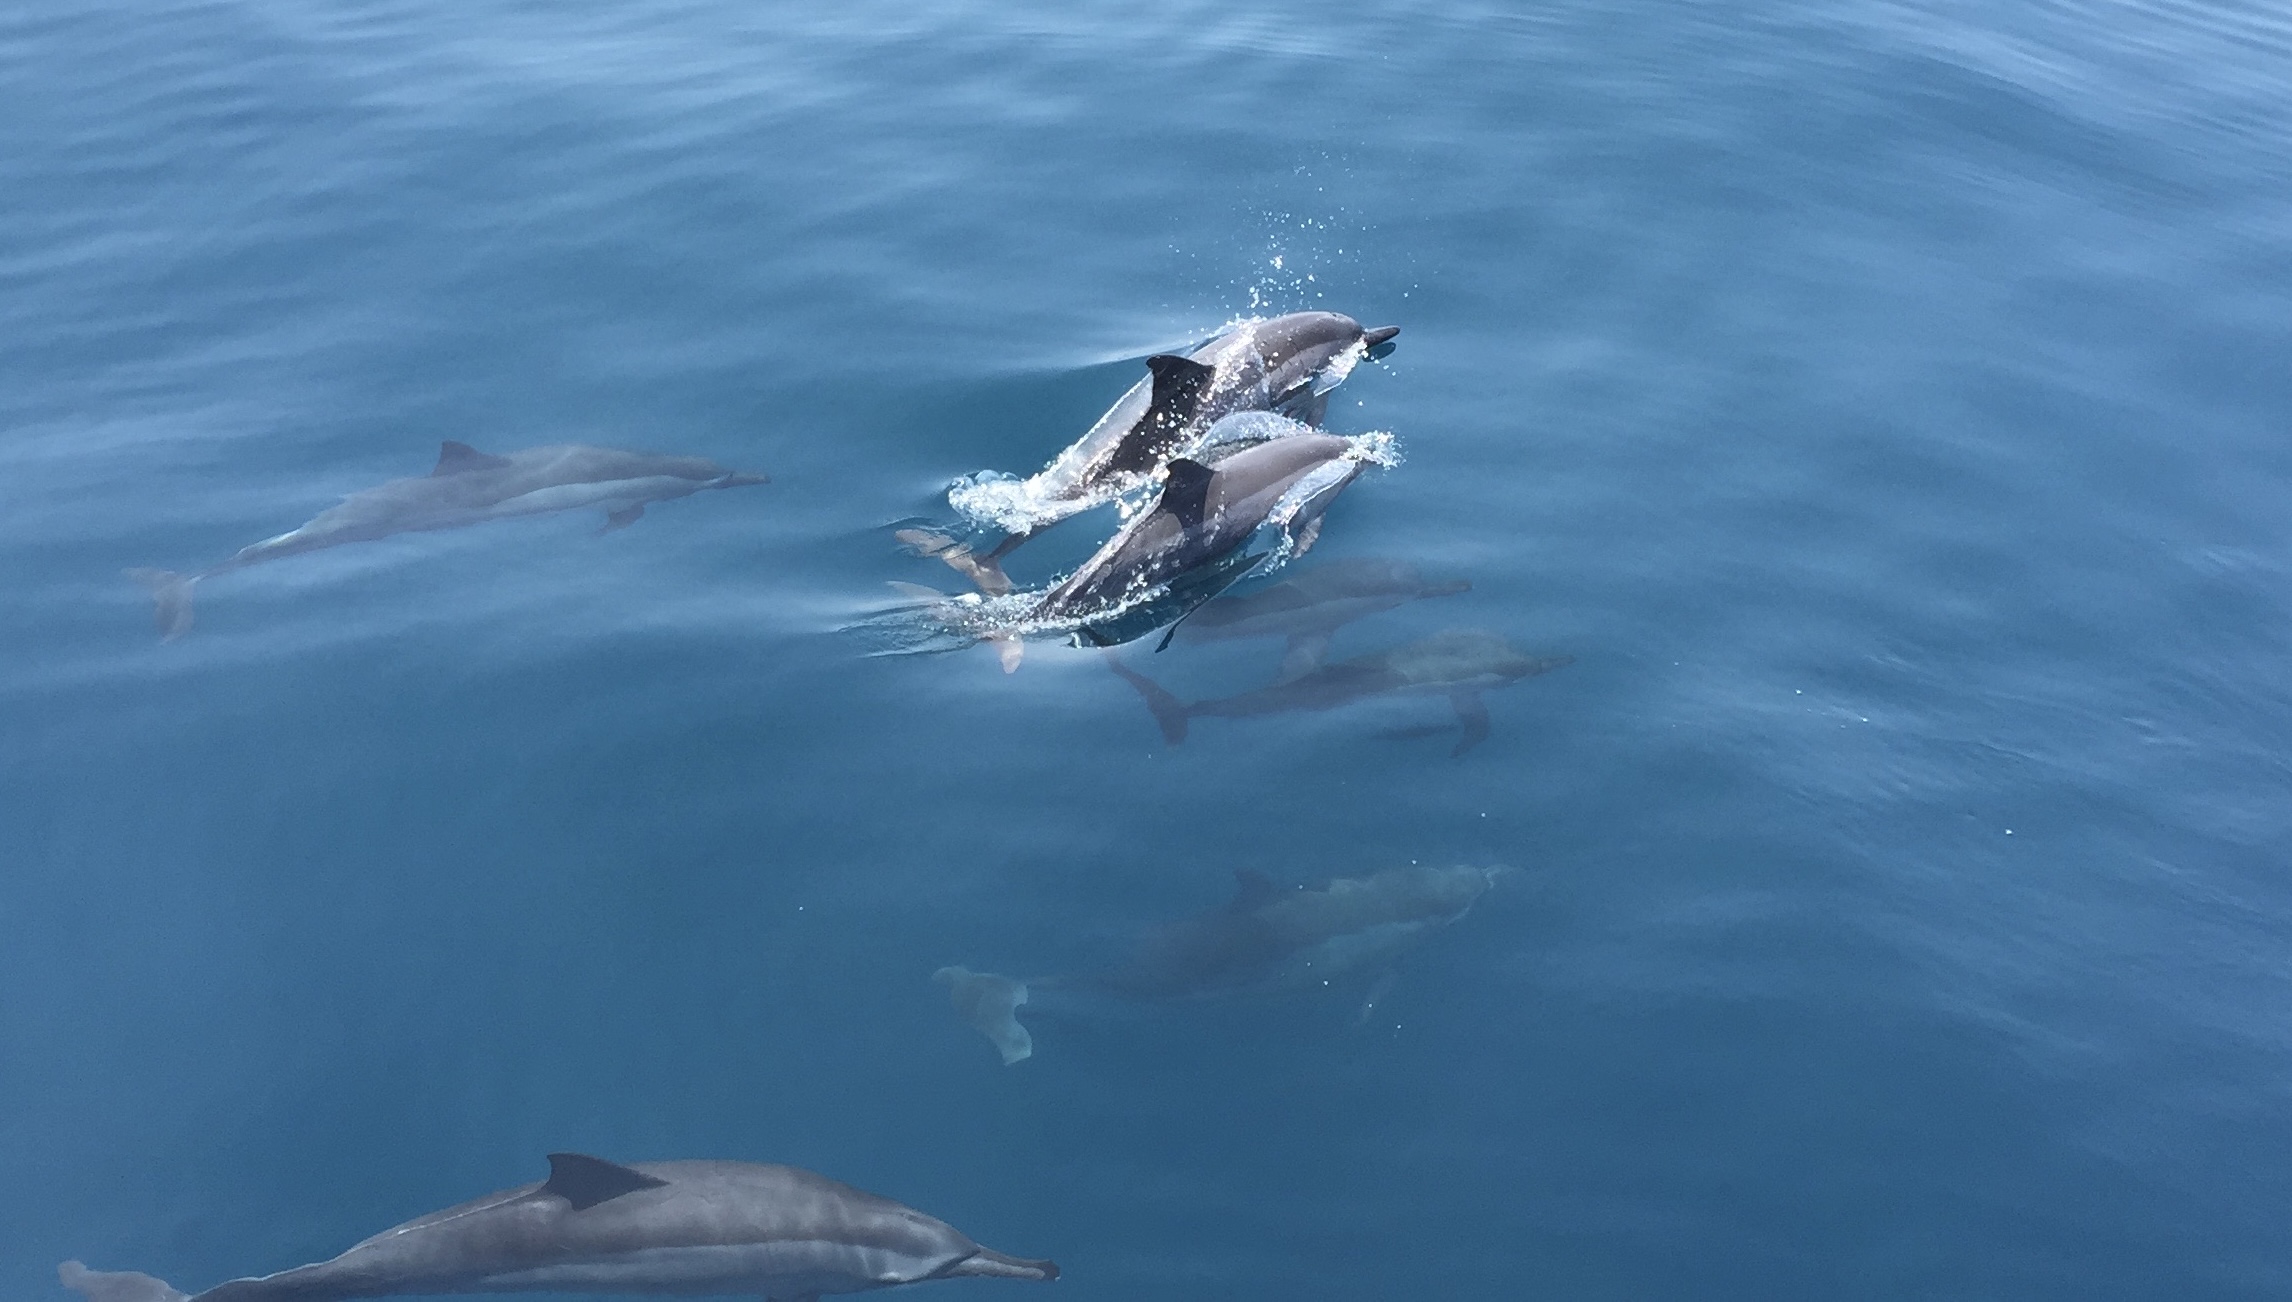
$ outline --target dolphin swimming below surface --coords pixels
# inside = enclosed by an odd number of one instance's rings
[[[1259,690],[1187,704],[1109,654],[1109,667],[1141,694],[1170,745],[1183,743],[1191,719],[1201,717],[1239,718],[1287,712],[1329,710],[1375,696],[1439,692],[1448,695],[1464,731],[1451,756],[1461,756],[1489,736],[1489,716],[1482,692],[1573,664],[1573,656],[1533,657],[1514,650],[1500,635],[1483,630],[1453,629],[1385,651],[1326,664]]]
[[[582,445],[550,445],[493,456],[458,442],[446,441],[429,476],[394,480],[354,493],[293,531],[252,544],[210,568],[189,575],[157,569],[132,569],[126,573],[152,590],[158,627],[166,641],[181,636],[192,624],[192,588],[198,582],[269,560],[406,533],[452,529],[497,520],[594,507],[606,511],[604,533],[635,523],[649,504],[681,498],[700,491],[767,483],[766,475],[728,470],[704,458],[661,455]]]
[[[1434,933],[1465,916],[1507,869],[1412,866],[1333,880],[1316,889],[1281,890],[1257,871],[1237,870],[1235,896],[1220,909],[1150,929],[1124,961],[1098,972],[1025,981],[956,967],[939,969],[933,979],[952,986],[957,1015],[988,1038],[1009,1066],[1032,1055],[1032,1037],[1016,1015],[1034,990],[1094,992],[1132,999],[1189,999],[1286,992],[1330,986],[1358,976],[1372,978],[1361,1012],[1364,1019],[1389,988],[1395,961]]]
[[[948,500],[963,515],[1004,531],[1005,537],[983,556],[945,536],[922,530],[903,531],[901,539],[921,554],[938,556],[992,595],[1011,590],[1000,560],[1035,533],[1080,512],[1105,504],[1150,483],[1173,458],[1192,454],[1217,420],[1241,411],[1277,411],[1312,426],[1320,424],[1328,395],[1364,358],[1385,356],[1399,327],[1366,328],[1339,312],[1310,311],[1236,323],[1186,356],[1160,354],[1146,359],[1149,372],[1081,437],[1035,476],[1022,480],[983,473],[958,482]]]
[[[1178,640],[1189,643],[1276,636],[1288,639],[1280,674],[1285,681],[1320,666],[1335,630],[1348,623],[1417,599],[1451,595],[1471,590],[1467,580],[1427,581],[1414,566],[1388,559],[1364,557],[1341,559],[1321,564],[1244,595],[1224,594],[1202,605],[1179,626]]]
[[[155,1277],[135,1272],[100,1272],[70,1260],[59,1267],[59,1279],[90,1302],[334,1302],[338,1299],[510,1292],[601,1293],[624,1295],[744,1295],[789,1302],[945,1278],[972,1277],[1056,1280],[1055,1263],[1016,1258],[983,1247],[951,1226],[898,1203],[795,1167],[729,1161],[667,1161],[623,1165],[577,1154],[550,1154],[550,1178],[425,1215],[365,1240],[333,1259],[266,1276],[236,1279],[188,1296]]]

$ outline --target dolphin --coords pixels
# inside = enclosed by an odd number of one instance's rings
[[[1457,594],[1471,589],[1465,580],[1427,581],[1413,565],[1381,558],[1346,558],[1322,564],[1245,595],[1223,594],[1202,605],[1179,628],[1178,639],[1190,643],[1274,636],[1288,639],[1280,674],[1284,681],[1320,666],[1334,632],[1345,624],[1416,599]]]
[[[1412,866],[1328,881],[1321,888],[1280,890],[1260,872],[1236,870],[1236,895],[1221,908],[1149,929],[1128,957],[1106,969],[1082,974],[1021,980],[959,968],[943,968],[934,978],[956,986],[956,1012],[1000,1050],[1007,1066],[1032,1052],[1032,1038],[1015,1014],[1032,990],[1073,990],[1128,999],[1187,1000],[1324,988],[1357,976],[1372,976],[1361,1012],[1364,1019],[1388,990],[1397,958],[1466,914],[1507,869],[1470,867],[1439,868]],[[964,987],[986,997],[965,1003]]]
[[[727,470],[706,458],[661,455],[582,445],[550,445],[495,456],[456,441],[446,441],[429,476],[393,480],[353,494],[290,532],[249,545],[222,562],[191,575],[156,569],[130,569],[126,574],[149,588],[155,597],[155,619],[165,641],[181,636],[192,624],[192,588],[197,582],[265,561],[405,533],[451,529],[497,520],[599,506],[606,512],[602,533],[632,525],[651,503],[672,500],[705,490],[769,483],[763,474]]]
[[[1399,327],[1366,328],[1340,312],[1309,311],[1237,323],[1185,356],[1162,354],[1145,359],[1148,372],[1079,439],[1034,476],[1020,481],[983,472],[959,482],[949,492],[950,505],[966,516],[1004,530],[1005,537],[983,556],[945,536],[924,530],[903,530],[899,538],[920,554],[937,555],[992,596],[1011,591],[999,562],[1033,534],[1071,516],[1114,500],[1151,482],[1174,457],[1191,454],[1215,422],[1236,412],[1272,410],[1317,426],[1325,413],[1327,395],[1365,358],[1385,356]]]
[[[1170,746],[1183,743],[1191,719],[1199,717],[1237,718],[1287,712],[1328,710],[1375,696],[1418,693],[1447,693],[1464,731],[1451,756],[1461,756],[1489,736],[1489,717],[1482,692],[1572,664],[1573,656],[1531,657],[1515,650],[1499,635],[1485,630],[1453,629],[1385,651],[1330,663],[1259,690],[1187,704],[1109,654],[1109,667],[1142,695]]]
[[[1301,432],[1236,451],[1213,466],[1183,457],[1169,463],[1162,493],[1152,508],[1136,516],[1072,574],[1044,592],[1027,614],[1029,620],[1074,621],[1109,612],[1177,579],[1208,570],[1231,558],[1261,529],[1271,525],[1282,531],[1286,555],[1303,555],[1316,541],[1326,509],[1369,461],[1383,456],[1383,443],[1314,432]],[[1103,646],[1129,639],[1121,636],[1091,636],[1086,628],[1085,636]]]
[[[975,1276],[1054,1281],[1059,1267],[990,1250],[940,1221],[897,1203],[796,1167],[728,1161],[666,1161],[623,1165],[579,1154],[549,1154],[550,1177],[417,1218],[367,1239],[330,1260],[265,1276],[235,1279],[189,1297],[157,1278],[136,1272],[94,1272],[75,1259],[59,1266],[59,1279],[90,1302],[333,1302],[337,1299],[509,1292],[600,1293],[623,1295],[748,1295],[789,1302],[937,1279]]]

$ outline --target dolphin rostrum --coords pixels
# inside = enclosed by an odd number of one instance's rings
[[[976,1276],[1053,1281],[1060,1272],[1053,1262],[1018,1259],[983,1247],[952,1227],[906,1206],[795,1167],[729,1161],[668,1161],[622,1165],[575,1153],[550,1154],[550,1178],[417,1218],[366,1240],[333,1259],[266,1276],[231,1280],[189,1297],[149,1274],[93,1271],[73,1260],[58,1268],[62,1282],[91,1302],[334,1302],[338,1299],[506,1292],[603,1293],[626,1295],[748,1295],[789,1302],[937,1279]]]
[[[1413,865],[1353,878],[1337,878],[1316,889],[1279,890],[1260,872],[1237,870],[1237,894],[1222,908],[1150,929],[1126,959],[1104,971],[1023,981],[957,967],[941,969],[934,978],[954,987],[957,1014],[996,1045],[1008,1066],[1032,1054],[1032,1037],[1015,1015],[1032,990],[1093,992],[1134,999],[1191,999],[1322,988],[1357,977],[1371,978],[1361,1014],[1364,1019],[1386,992],[1396,959],[1434,933],[1463,917],[1507,869],[1471,867],[1432,868]]]
[[[1499,635],[1485,630],[1453,629],[1379,653],[1333,662],[1258,690],[1222,698],[1187,703],[1109,654],[1108,666],[1141,694],[1170,745],[1183,743],[1191,719],[1199,717],[1239,718],[1287,712],[1328,710],[1372,697],[1395,694],[1436,693],[1448,695],[1464,731],[1451,756],[1461,756],[1489,736],[1489,716],[1482,692],[1572,664],[1573,656],[1532,657],[1515,650]]]
[[[153,591],[157,626],[167,641],[183,635],[192,624],[192,588],[197,582],[268,560],[406,533],[451,529],[496,520],[596,507],[606,511],[604,533],[635,523],[648,504],[676,499],[699,491],[767,483],[766,475],[728,470],[705,458],[661,455],[582,445],[551,445],[492,456],[459,442],[445,441],[434,469],[427,477],[397,479],[355,493],[290,532],[249,545],[222,562],[194,574],[136,568],[126,573]]]
[[[1341,559],[1321,564],[1246,595],[1223,594],[1199,607],[1179,628],[1178,639],[1189,643],[1276,636],[1288,639],[1280,676],[1285,681],[1320,666],[1334,632],[1347,623],[1422,598],[1451,595],[1471,590],[1467,580],[1427,581],[1415,567],[1399,561],[1366,557]]]
[[[1191,454],[1217,420],[1240,411],[1275,411],[1318,426],[1329,394],[1366,357],[1385,355],[1399,327],[1364,328],[1351,317],[1331,312],[1311,311],[1237,323],[1185,356],[1163,354],[1147,358],[1148,377],[1139,381],[1080,438],[1040,472],[1024,481],[982,473],[959,482],[949,493],[950,504],[966,516],[1005,531],[1005,538],[983,556],[945,536],[921,530],[904,531],[900,538],[919,553],[939,556],[992,596],[1011,589],[999,561],[1038,530],[1141,488],[1158,476],[1172,458]]]

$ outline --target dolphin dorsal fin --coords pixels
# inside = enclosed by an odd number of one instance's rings
[[[1207,494],[1214,472],[1201,462],[1179,457],[1168,464],[1166,482],[1159,506],[1176,517],[1187,528],[1198,527],[1205,518]]]
[[[1172,426],[1182,424],[1193,416],[1216,373],[1212,366],[1176,355],[1160,354],[1147,357],[1146,362],[1152,376],[1152,385],[1148,419],[1159,418]]]
[[[1236,883],[1236,893],[1229,906],[1230,911],[1237,913],[1253,912],[1271,902],[1279,891],[1273,882],[1258,870],[1238,867],[1234,872]]]
[[[615,1163],[587,1155],[561,1152],[548,1154],[552,1174],[539,1191],[562,1197],[577,1211],[641,1189],[664,1186],[668,1182]]]
[[[449,440],[442,442],[438,459],[431,477],[445,476],[479,470],[503,468],[511,464],[508,458],[484,453],[465,443]]]

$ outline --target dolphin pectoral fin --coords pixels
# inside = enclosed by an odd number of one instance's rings
[[[623,529],[634,523],[644,515],[645,505],[640,503],[624,508],[609,512],[606,517],[606,523],[598,530],[599,536]]]
[[[192,590],[199,577],[160,569],[138,568],[125,571],[125,576],[147,587],[154,600],[154,620],[163,641],[173,641],[189,631],[193,621]]]
[[[1184,703],[1152,680],[1124,665],[1116,652],[1109,650],[1106,657],[1110,670],[1130,684],[1140,694],[1159,725],[1167,745],[1175,746],[1183,743],[1187,735],[1190,710]]]
[[[1291,535],[1291,549],[1290,554],[1292,558],[1301,557],[1307,554],[1318,540],[1325,517],[1316,515]]]
[[[999,665],[1005,675],[1014,675],[1024,660],[1025,644],[1022,638],[1012,633],[1002,633],[989,636],[986,640],[994,645]]]
[[[475,471],[504,468],[512,464],[509,458],[483,453],[465,443],[449,440],[441,442],[439,457],[431,473],[432,478]]]
[[[1333,636],[1329,631],[1294,635],[1288,640],[1276,682],[1291,681],[1319,667],[1323,662]]]
[[[547,1155],[551,1168],[550,1178],[536,1192],[563,1197],[576,1212],[642,1189],[665,1186],[668,1182],[621,1165],[587,1155],[560,1152]]]
[[[90,1302],[187,1302],[187,1296],[158,1278],[138,1272],[93,1271],[76,1259],[63,1262],[58,1268],[58,1276],[61,1283]]]
[[[1474,691],[1459,691],[1451,694],[1452,704],[1463,727],[1463,733],[1451,754],[1451,758],[1460,757],[1486,739],[1490,732],[1490,717],[1485,701],[1479,693]]]

